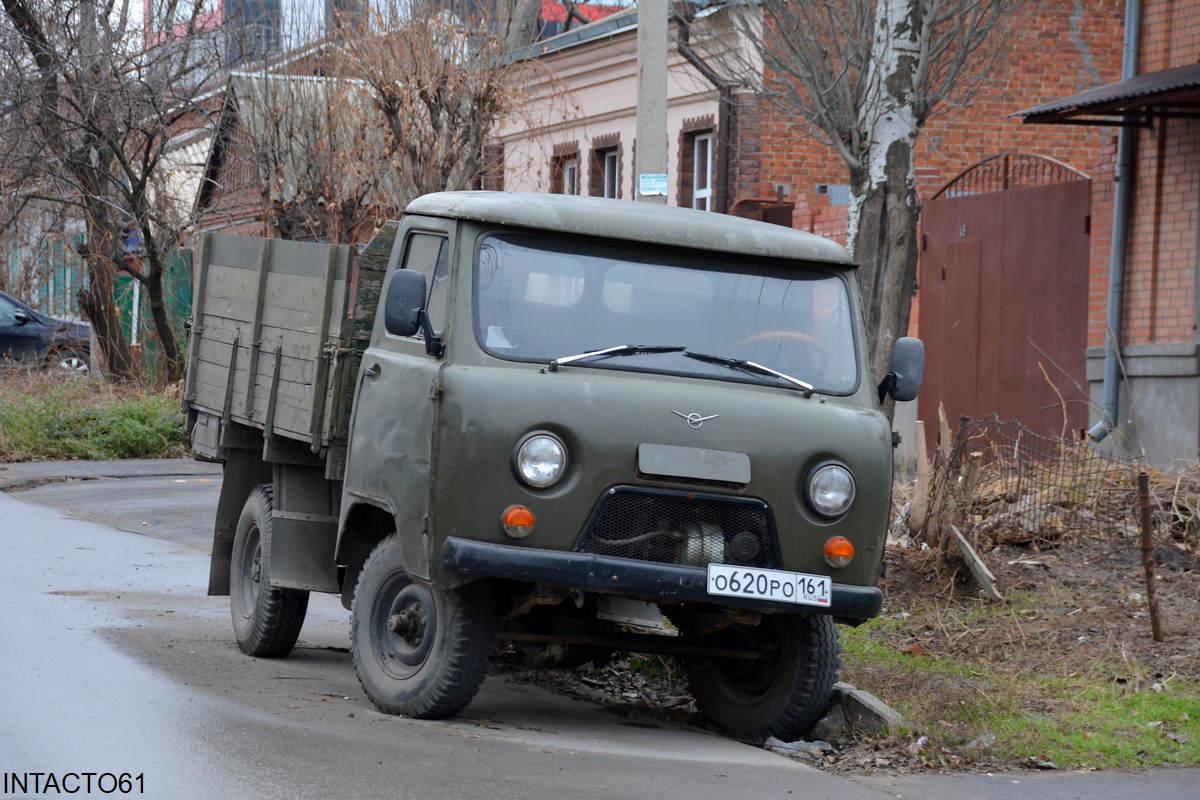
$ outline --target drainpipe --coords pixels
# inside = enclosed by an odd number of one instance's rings
[[[1110,254],[1110,268],[1105,347],[1102,408],[1102,418],[1087,432],[1093,442],[1102,442],[1116,425],[1119,412],[1120,367],[1118,358],[1122,332],[1122,319],[1128,233],[1128,211],[1133,186],[1137,131],[1124,125],[1118,132],[1117,162],[1115,171],[1116,187],[1113,212],[1113,230]],[[1127,0],[1122,79],[1127,80],[1136,75],[1140,40],[1141,0]]]
[[[736,122],[736,110],[733,100],[733,85],[725,80],[690,48],[690,26],[694,7],[689,4],[680,4],[671,10],[678,20],[677,51],[718,89],[717,149],[716,162],[717,183],[714,199],[714,210],[719,213],[728,213],[728,187],[730,171],[731,129]]]

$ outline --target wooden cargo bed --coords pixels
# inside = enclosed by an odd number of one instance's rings
[[[359,254],[351,245],[332,245],[207,233],[201,239],[197,264],[184,400],[190,421],[205,427],[193,438],[198,455],[222,459],[222,434],[232,422],[262,430],[267,438],[282,438],[307,444],[315,455],[344,449],[354,386],[362,351],[367,345],[397,225],[389,221]]]

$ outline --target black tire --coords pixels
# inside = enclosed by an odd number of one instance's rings
[[[470,703],[481,685],[487,669],[494,627],[493,602],[488,583],[478,582],[449,590],[438,590],[410,578],[404,567],[400,539],[394,533],[377,546],[364,566],[356,588],[351,613],[351,651],[356,673],[366,694],[380,711],[421,719],[440,719],[455,715]]]
[[[771,735],[786,742],[799,739],[820,720],[831,704],[840,661],[837,628],[828,616],[764,615],[759,626],[735,625],[699,640],[704,645],[729,649],[775,652],[776,657],[764,660],[687,658],[684,665],[690,688],[699,710],[729,737],[759,744]]]
[[[90,373],[90,362],[86,352],[68,348],[52,353],[47,360],[46,368],[56,372],[84,377]]]
[[[270,587],[269,574],[272,522],[273,490],[270,484],[262,484],[253,489],[240,515],[234,539],[230,570],[230,606],[235,637],[240,649],[249,656],[274,658],[286,656],[293,650],[304,622],[309,599],[309,591]]]

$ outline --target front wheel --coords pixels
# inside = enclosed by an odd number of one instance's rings
[[[689,684],[699,710],[727,735],[744,741],[761,742],[771,735],[787,742],[802,737],[820,719],[830,706],[840,661],[837,628],[828,616],[764,615],[758,625],[735,624],[699,639],[703,645],[729,650],[738,650],[766,657],[756,659],[688,658],[684,664]]]
[[[88,354],[74,349],[64,349],[51,354],[47,361],[47,368],[62,374],[67,374],[81,376],[87,376],[90,370]]]
[[[230,606],[235,637],[241,650],[248,655],[259,657],[284,657],[294,648],[305,618],[309,597],[308,591],[271,587],[269,578],[273,501],[273,490],[270,484],[262,484],[253,489],[240,516],[234,539],[230,570]]]
[[[395,533],[377,546],[364,566],[355,591],[351,615],[351,650],[356,673],[366,694],[380,711],[421,719],[440,719],[455,715],[471,703],[486,674],[494,626],[491,595],[487,583],[477,582],[449,590],[435,589],[410,577],[404,568],[400,540]]]

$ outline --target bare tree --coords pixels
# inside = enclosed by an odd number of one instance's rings
[[[233,75],[230,84],[236,106],[238,151],[247,162],[242,171],[257,176],[262,213],[283,237],[351,241],[384,220],[397,216],[412,199],[428,192],[476,188],[492,168],[485,145],[497,121],[508,114],[520,114],[520,82],[514,76],[532,66],[505,57],[514,46],[531,44],[537,31],[539,0],[464,3],[459,0],[385,0],[368,4],[350,4],[332,21],[332,36],[285,60]]]
[[[374,227],[389,210],[390,169],[385,156],[383,130],[372,107],[367,88],[361,81],[308,75],[286,75],[265,73],[232,76],[231,86],[244,142],[243,157],[250,159],[250,173],[258,175],[259,198],[267,220],[287,239],[314,239],[342,242],[354,241],[364,227]]]
[[[205,125],[208,111],[202,99],[205,81],[215,66],[215,39],[203,29],[204,0],[153,0],[152,19],[164,22],[151,36],[129,14],[131,0],[2,0],[8,25],[0,41],[9,92],[20,101],[6,106],[6,134],[0,144],[16,191],[25,199],[69,207],[86,224],[86,237],[79,250],[87,267],[87,284],[77,295],[81,310],[93,325],[110,375],[123,380],[134,376],[134,360],[115,311],[113,296],[117,274],[125,271],[146,288],[165,377],[175,379],[182,373],[178,342],[166,310],[163,281],[167,257],[175,250],[185,227],[188,185],[178,175],[181,136]]]
[[[931,115],[941,107],[967,102],[1006,52],[1020,0],[761,0],[735,18],[752,59],[731,50],[720,57],[779,111],[839,154],[849,168],[851,196],[847,245],[860,264],[873,364],[877,376],[884,374],[894,340],[907,330],[917,267],[917,224],[921,206],[916,187],[914,155],[917,137]]]
[[[391,171],[390,202],[399,209],[419,195],[434,191],[474,188],[488,169],[484,146],[498,120],[516,111],[520,94],[519,74],[530,65],[507,57],[512,50],[531,43],[536,32],[538,0],[500,0],[496,3],[429,0],[420,3],[386,0],[366,21],[359,34],[346,39],[337,71],[366,85],[385,136],[385,155]]]

